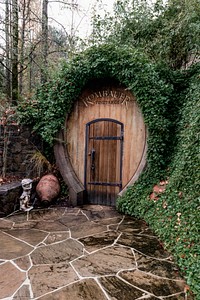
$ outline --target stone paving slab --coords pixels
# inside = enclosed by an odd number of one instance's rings
[[[8,260],[17,258],[18,257],[23,256],[27,254],[33,250],[34,248],[29,245],[28,245],[21,240],[16,239],[9,235],[3,232],[0,232],[0,239],[1,243],[0,252],[0,259]]]
[[[68,226],[64,225],[57,220],[53,220],[51,219],[48,221],[43,221],[45,220],[38,221],[35,227],[34,228],[41,230],[45,230],[47,232],[64,231],[67,231],[68,230]]]
[[[29,270],[29,276],[30,282],[35,283],[33,284],[32,285],[32,290],[35,297],[41,296],[48,292],[58,289],[69,284],[78,280],[79,279],[77,275],[73,269],[69,264],[65,263],[58,263],[56,264],[50,264],[34,266]]]
[[[9,262],[5,262],[5,263],[0,265],[0,299],[4,299],[6,297],[12,296],[12,295],[21,285],[24,281],[26,277],[26,276],[25,272],[22,272],[11,263]]]
[[[17,212],[0,220],[0,299],[9,300],[35,300],[39,299],[46,300],[58,299],[63,300],[146,300],[194,300],[191,294],[186,295],[187,285],[180,275],[178,268],[174,263],[171,255],[164,249],[161,243],[144,221],[120,214],[112,207],[105,207],[96,205],[86,206],[73,208],[55,207],[44,209],[35,209],[27,213]]]
[[[110,299],[125,300],[131,300],[140,298],[146,296],[146,297],[149,296],[147,293],[145,293],[137,288],[133,286],[128,284],[116,276],[106,276],[108,277],[103,277],[99,279],[99,280],[103,287],[107,292],[110,298]],[[155,296],[154,299],[156,299]],[[149,297],[148,298],[148,300],[149,300]]]
[[[76,215],[68,214],[70,215],[66,214],[68,215],[63,215],[59,220],[59,222],[68,228],[73,228],[71,227],[77,226],[77,223],[80,227],[80,225],[86,223],[84,222],[88,222],[88,218],[84,215],[82,214]]]
[[[69,238],[70,236],[70,235],[69,231],[64,231],[66,232],[57,232],[49,233],[49,234],[45,240],[42,242],[47,245],[50,244],[63,241]]]
[[[89,236],[84,238],[80,238],[79,241],[84,244],[85,249],[89,252],[92,252],[105,247],[110,246],[119,238],[120,234],[119,232],[115,231],[107,231],[105,232]]]
[[[178,279],[181,280],[181,279],[178,268],[177,267],[174,263],[169,260],[163,261],[165,260],[160,260],[156,258],[154,259],[140,254],[136,252],[135,253],[137,264],[137,268],[142,271],[165,278],[168,278],[176,280]]]
[[[32,210],[29,215],[29,220],[34,220],[38,221],[45,220],[50,221],[57,220],[57,219],[65,214],[66,210],[66,209],[61,207],[59,208],[53,208],[55,209],[50,208],[48,209]]]
[[[102,275],[108,275],[115,274],[119,271],[123,269],[128,269],[136,267],[136,262],[131,249],[119,246],[112,246],[95,252],[78,259],[72,263],[73,267],[77,270],[81,277],[94,277]]]
[[[99,233],[107,231],[107,227],[106,225],[102,225],[94,223],[90,224],[92,223],[88,221],[87,223],[82,224],[74,226],[71,229],[71,234],[73,238],[79,238],[93,235]]]
[[[33,229],[21,229],[23,230],[15,229],[11,229],[13,230],[5,231],[5,232],[12,236],[25,242],[33,246],[35,246],[42,242],[47,236],[48,234],[44,232]]]
[[[69,262],[83,255],[83,248],[82,244],[75,240],[71,239],[70,239],[65,240],[65,241],[53,244],[51,244],[47,246],[41,246],[36,249],[31,255],[31,258],[33,265],[45,264],[49,264],[53,263],[54,264],[62,262]]]
[[[163,248],[162,245],[156,237],[148,236],[144,236],[131,233],[124,232],[126,233],[122,233],[121,237],[119,238],[118,243],[133,248],[137,251],[143,253],[148,256],[154,257],[165,258],[169,256],[169,252],[168,254]]]
[[[25,256],[23,256],[18,258],[12,261],[22,270],[27,271],[30,269],[31,265],[31,263],[32,263],[29,255]]]
[[[49,293],[49,294],[43,297],[42,297],[38,299],[45,300],[64,300],[68,299],[77,300],[106,300],[108,299],[105,295],[103,291],[96,281],[92,279],[87,279],[89,280],[85,280],[79,281],[64,288],[58,291],[53,293]]]
[[[115,217],[119,217],[121,216],[113,207],[103,206],[105,207],[100,206],[99,205],[97,209],[97,205],[85,205],[81,211],[84,214],[90,219],[88,220],[94,221],[98,221],[104,219],[110,219]]]
[[[167,297],[167,296],[176,294],[179,295],[184,289],[184,282],[182,281],[177,281],[166,278],[155,276],[149,273],[148,274],[142,271],[138,270],[133,270],[131,271],[124,271],[120,272],[119,276],[131,284],[131,285],[136,286],[142,290],[159,297]]]

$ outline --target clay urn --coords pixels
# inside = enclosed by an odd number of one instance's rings
[[[60,185],[58,180],[57,177],[52,174],[49,174],[42,177],[36,187],[36,191],[41,201],[44,206],[49,206],[52,200],[56,198],[58,195],[60,191]]]

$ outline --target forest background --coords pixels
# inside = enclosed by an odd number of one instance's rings
[[[199,239],[200,181],[200,82],[200,0],[171,0],[165,1],[159,0],[152,2],[141,0],[115,0],[112,13],[105,10],[100,0],[96,2],[92,10],[91,27],[91,32],[88,36],[83,38],[78,35],[73,22],[68,30],[61,23],[58,27],[50,24],[48,10],[51,0],[1,0],[1,6],[4,11],[1,15],[0,66],[0,100],[1,122],[5,124],[14,119],[18,122],[27,121],[48,142],[52,143],[54,133],[50,127],[45,127],[43,115],[47,121],[62,102],[57,101],[50,103],[50,95],[59,95],[57,81],[62,79],[65,74],[74,68],[80,71],[81,66],[74,62],[84,62],[84,68],[89,68],[88,55],[96,57],[96,62],[100,63],[106,52],[110,59],[109,63],[118,68],[107,50],[110,44],[126,64],[127,54],[118,46],[122,45],[131,53],[142,53],[144,62],[148,60],[148,67],[154,68],[167,89],[168,100],[161,98],[155,102],[158,108],[165,108],[165,115],[161,112],[168,122],[164,140],[159,138],[158,134],[152,131],[157,140],[151,140],[148,156],[148,167],[134,186],[128,190],[126,194],[118,200],[118,209],[124,213],[144,218],[161,238],[166,248],[173,252],[175,258],[192,291],[196,295],[196,299],[200,299],[199,273],[200,267],[199,255],[200,251]],[[72,20],[74,15],[79,9],[78,1],[71,1],[59,0],[65,9],[71,12]],[[152,199],[148,199],[154,186],[163,180],[168,183],[165,191]],[[147,100],[143,105],[142,110],[152,114],[152,108]],[[150,119],[146,118],[148,125],[156,124],[157,128],[159,120]],[[143,82],[149,75],[147,69],[140,75]],[[131,73],[126,68],[124,76],[129,77]],[[151,78],[152,82],[159,85],[156,78]],[[145,91],[148,87],[143,86],[139,89]],[[136,79],[134,87],[140,86]]]

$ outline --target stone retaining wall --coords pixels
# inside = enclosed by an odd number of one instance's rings
[[[13,124],[11,125],[0,125],[0,177],[2,174],[3,166],[5,166],[5,157],[6,159],[6,176],[30,177],[34,177],[36,172],[33,165],[30,161],[32,156],[37,150],[37,149],[42,150],[42,144],[40,139],[36,135],[32,134],[30,128]]]

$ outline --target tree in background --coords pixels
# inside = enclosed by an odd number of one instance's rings
[[[2,76],[4,73],[5,81],[5,92],[9,100],[11,97],[11,71],[10,64],[11,66],[10,56],[10,43],[11,45],[10,38],[10,0],[6,0],[5,3],[5,59],[1,58],[1,63],[3,67],[2,70]],[[5,72],[3,72],[4,70],[5,68]]]
[[[48,0],[43,0],[42,5],[42,22],[41,41],[41,54],[42,58],[41,73],[41,83],[45,83],[47,81],[47,77],[48,59],[47,61],[48,55]]]
[[[19,62],[18,57],[18,47],[19,37],[18,10],[18,1],[16,0],[12,0],[12,10],[11,17],[12,15],[11,24],[11,64],[12,88],[12,96],[11,94],[12,99],[12,103],[15,105],[17,105],[18,99],[18,67]]]
[[[10,99],[11,103],[15,105],[18,103],[19,93],[23,92],[24,85],[23,82],[29,62],[29,57],[30,53],[27,52],[30,41],[30,32],[35,25],[36,24],[35,19],[34,12],[31,8],[32,6],[33,0],[5,0],[5,9],[1,19],[2,36],[0,48],[1,63],[3,67],[4,85],[4,91],[8,99]],[[38,1],[34,1],[35,4]]]
[[[5,43],[2,49],[3,50],[3,54],[1,59],[1,63],[5,70],[3,74],[5,78],[5,91],[8,99],[12,99],[12,104],[16,104],[18,97],[18,7],[17,0],[5,0],[5,19],[4,23],[5,35],[1,37],[5,39]]]
[[[17,104],[19,97],[28,97],[34,90],[38,84],[46,82],[53,70],[57,69],[60,59],[66,59],[74,54],[77,48],[79,40],[77,36],[77,28],[74,27],[74,14],[79,8],[75,0],[69,1],[61,0],[62,10],[71,11],[71,25],[70,29],[66,29],[63,24],[57,24],[53,26],[49,24],[48,8],[49,0],[5,0],[0,6],[1,11],[0,18],[1,33],[0,46],[0,62],[1,66],[0,70],[3,81],[1,90],[6,94],[6,98],[13,104]]]
[[[199,0],[167,0],[169,1],[158,0],[153,4],[145,0],[116,0],[114,7],[114,15],[106,14],[104,18],[101,18],[98,12],[93,15],[93,32],[90,40],[91,44],[97,44],[107,42],[117,42],[119,44],[126,44],[132,47],[135,47],[146,53],[153,61],[160,61],[164,62],[174,69],[185,68],[189,64],[193,63],[200,57],[200,4]]]

